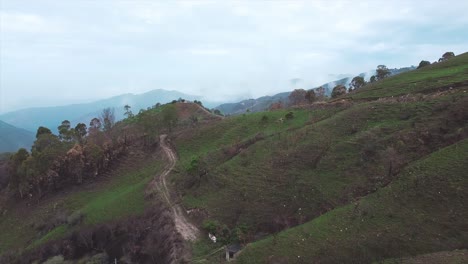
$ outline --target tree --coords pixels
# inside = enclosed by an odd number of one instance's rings
[[[325,88],[321,87],[319,87],[315,89],[316,99],[319,100],[323,100],[325,99],[325,95],[326,91]]]
[[[215,115],[223,116],[223,115],[219,109],[214,109],[213,112]]]
[[[131,110],[130,111],[131,107],[132,106],[129,106],[128,104],[124,106],[125,113],[123,114],[127,116],[127,118],[132,118],[134,116]]]
[[[370,77],[370,83],[374,83],[376,80],[376,76],[374,75]]]
[[[80,144],[82,144],[87,133],[87,128],[85,124],[83,123],[78,123],[75,127],[74,132],[75,130],[75,136],[77,140]]]
[[[316,99],[316,95],[314,90],[308,90],[305,95],[305,99],[310,103],[313,103]]]
[[[90,136],[92,135],[96,135],[100,130],[102,125],[100,119],[99,119],[95,117],[91,120],[89,125],[88,132]]]
[[[15,154],[11,156],[9,161],[8,164],[8,169],[9,173],[11,176],[9,182],[9,187],[14,191],[19,191],[19,187],[23,184],[24,178],[24,174],[20,169],[23,163],[29,156],[29,154],[27,150],[23,148],[20,148]]]
[[[366,83],[363,77],[359,76],[357,76],[353,78],[350,84],[350,88],[352,88],[352,90],[358,89],[365,85]]]
[[[342,95],[346,94],[346,87],[342,85],[338,85],[334,87],[332,91],[331,97],[334,98],[338,97]]]
[[[376,78],[378,81],[381,80],[385,79],[387,77],[391,74],[390,70],[384,65],[378,65],[376,71]]]
[[[277,101],[279,102],[272,103],[269,108],[270,111],[275,110],[282,109],[283,107],[283,105],[281,101]]]
[[[40,135],[47,134],[52,134],[51,130],[45,127],[40,126],[37,131],[36,136],[36,140]]]
[[[450,59],[454,57],[456,55],[452,52],[446,52],[446,54],[445,52],[439,60],[439,62],[445,61]]]
[[[306,91],[303,89],[294,89],[290,94],[288,98],[289,98],[290,105],[295,106],[293,105],[298,105],[305,104],[306,100]]]
[[[59,134],[59,138],[60,140],[69,141],[73,138],[73,132],[71,129],[70,131],[71,125],[70,121],[66,120],[64,120],[58,128]]]
[[[100,119],[102,124],[103,131],[107,132],[108,131],[112,128],[115,122],[115,117],[114,110],[115,109],[107,107],[109,108],[104,108],[101,113]]]
[[[430,65],[432,64],[428,61],[423,60],[418,64],[420,65],[416,68],[418,69],[422,68],[426,66]]]

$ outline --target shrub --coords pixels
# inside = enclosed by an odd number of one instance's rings
[[[84,216],[84,215],[81,211],[77,211],[71,214],[71,215],[67,217],[67,223],[69,226],[73,226],[79,224],[83,220]]]

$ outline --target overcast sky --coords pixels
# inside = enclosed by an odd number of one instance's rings
[[[53,0],[0,0],[0,113],[32,106],[57,105],[89,101],[125,93],[141,93],[154,89],[178,90],[186,93],[203,95],[212,100],[230,101],[238,98],[255,97],[291,90],[291,78],[301,78],[299,85],[309,88],[335,79],[341,74],[356,74],[373,69],[379,64],[384,64],[391,68],[417,65],[422,59],[435,61],[447,50],[458,54],[468,51],[468,1],[385,1],[381,0],[365,1],[249,1],[231,2],[223,0],[215,1],[133,1],[77,0],[73,1]]]

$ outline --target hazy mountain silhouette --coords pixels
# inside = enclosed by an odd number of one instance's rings
[[[115,109],[116,120],[124,118],[124,106],[127,104],[131,106],[131,110],[136,114],[141,109],[145,109],[158,103],[166,103],[179,98],[183,98],[189,100],[200,100],[199,96],[190,95],[175,91],[170,91],[161,89],[157,89],[141,94],[124,94],[106,99],[99,100],[91,103],[75,104],[61,106],[47,107],[37,107],[24,109],[7,113],[0,115],[0,119],[8,123],[20,128],[35,132],[39,126],[43,126],[47,127],[56,133],[57,128],[63,120],[70,120],[73,126],[80,122],[84,123],[88,125],[91,119],[98,116],[102,110],[107,107],[111,107]],[[203,103],[209,107],[215,104],[203,101]]]
[[[0,120],[0,152],[12,152],[16,151],[20,148],[27,148],[29,151],[34,141],[35,137],[33,133],[24,129],[18,128]]]

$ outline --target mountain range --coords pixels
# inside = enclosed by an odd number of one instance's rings
[[[20,148],[24,148],[29,149],[34,141],[34,134],[30,131],[13,126],[0,120],[0,153],[5,152],[12,152],[16,151]]]
[[[48,107],[34,107],[6,113],[0,115],[0,119],[5,123],[4,127],[9,127],[8,132],[0,131],[0,138],[7,139],[0,142],[0,151],[15,151],[21,147],[25,147],[29,149],[33,141],[33,133],[40,125],[50,129],[55,133],[57,128],[63,120],[69,120],[73,126],[79,123],[83,123],[88,124],[93,117],[98,117],[103,109],[108,107],[114,108],[116,120],[120,120],[124,118],[124,106],[128,104],[135,115],[141,109],[146,109],[153,106],[157,103],[166,103],[179,98],[183,98],[187,100],[202,100],[200,96],[191,95],[176,91],[172,91],[160,89],[156,89],[142,94],[124,94],[88,103],[76,104]],[[229,115],[241,114],[247,111],[254,112],[265,111],[273,102],[281,102],[285,105],[288,104],[288,97],[291,91],[287,91],[270,96],[264,96],[254,99],[248,99],[233,103],[226,103],[216,106],[215,102],[203,101],[203,103],[206,107],[218,109],[224,114]],[[350,75],[344,78],[326,83],[320,86],[325,88],[326,94],[330,95],[333,88],[337,85],[343,85],[348,86],[354,76]],[[394,75],[414,69],[414,66],[396,69],[390,69],[392,75]],[[368,80],[372,72],[359,74]],[[14,129],[20,129],[17,136],[11,136]]]
[[[32,131],[36,131],[39,126],[43,126],[48,128],[55,132],[57,128],[63,120],[69,120],[73,126],[80,122],[88,124],[93,117],[98,117],[102,109],[109,107],[114,108],[116,120],[121,120],[124,116],[124,105],[131,105],[131,109],[135,114],[141,109],[146,109],[158,103],[166,103],[179,98],[183,98],[189,100],[200,100],[200,97],[183,93],[176,91],[170,91],[161,89],[157,89],[141,94],[125,94],[89,103],[77,104],[49,107],[37,107],[24,109],[7,113],[0,115],[0,120],[17,127]],[[214,103],[203,102],[209,106],[214,106]]]
[[[272,96],[264,96],[254,99],[248,99],[235,103],[228,103],[222,104],[216,107],[216,109],[220,110],[223,114],[228,115],[233,115],[240,114],[244,113],[248,111],[253,112],[258,112],[267,110],[271,104],[276,102],[280,102],[284,105],[288,104],[289,100],[288,97],[291,91],[276,94]],[[326,95],[329,96],[336,85],[343,85],[348,87],[352,79],[356,76],[349,75],[345,77],[334,81],[333,81],[320,85],[321,87],[325,88]],[[416,69],[417,68],[413,66],[408,67],[389,69],[391,74],[389,75],[395,75]],[[359,76],[363,77],[367,82],[374,73],[374,71],[370,71],[368,72],[359,74]],[[309,89],[313,89],[317,87],[312,87]]]

